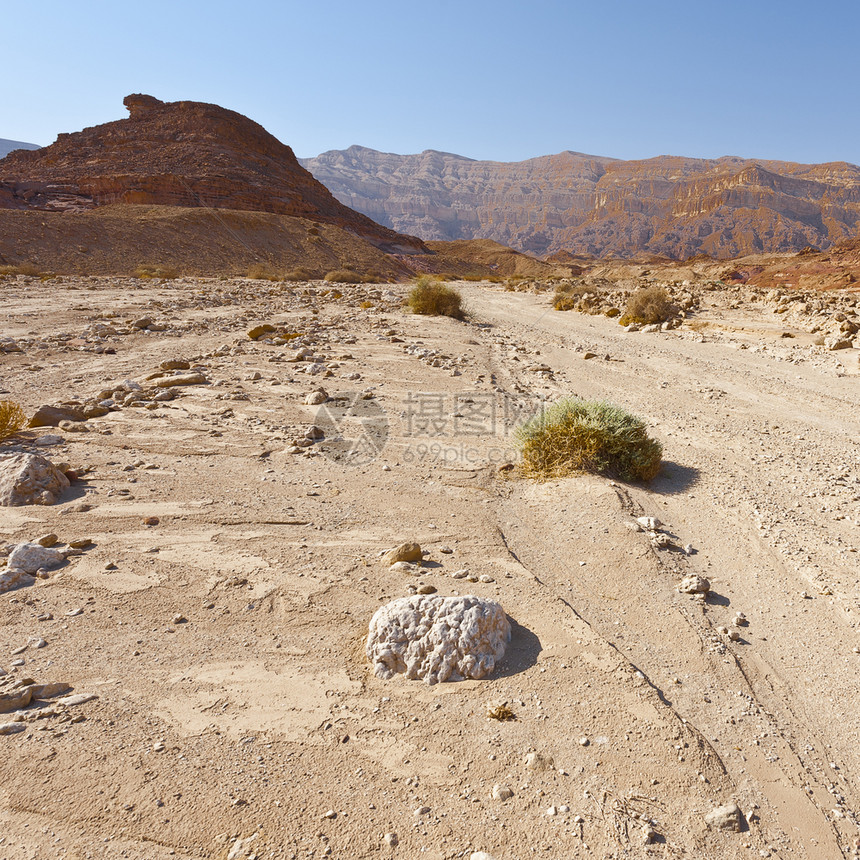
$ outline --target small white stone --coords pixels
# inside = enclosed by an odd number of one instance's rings
[[[323,815],[323,818],[331,820],[337,818],[337,812],[332,809],[328,809]]]
[[[662,522],[656,517],[645,516],[637,518],[637,523],[649,530],[656,530],[662,526]]]
[[[514,796],[514,792],[507,786],[498,784],[494,784],[492,791],[492,799],[499,801],[504,801]]]

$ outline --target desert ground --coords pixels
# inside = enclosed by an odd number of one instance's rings
[[[15,278],[0,281],[0,399],[17,400],[31,416],[40,405],[111,400],[107,415],[23,432],[0,443],[0,454],[32,451],[79,475],[56,505],[2,508],[2,550],[50,534],[79,545],[61,568],[0,593],[0,694],[27,680],[68,684],[70,696],[45,698],[0,719],[24,729],[0,736],[0,857],[262,860],[281,858],[497,858],[846,858],[860,854],[860,552],[860,350],[826,350],[802,320],[742,292],[700,291],[696,313],[675,331],[627,332],[612,318],[553,310],[549,292],[506,291],[502,285],[460,284],[470,314],[465,321],[417,316],[400,307],[408,285],[281,284],[243,279]],[[375,676],[363,650],[370,617],[388,600],[433,589],[440,595],[474,594],[500,601],[514,628],[505,659],[489,678],[437,684]],[[564,395],[609,399],[642,417],[664,446],[664,470],[648,485],[591,474],[537,483],[518,474],[513,427],[523,416]],[[409,540],[426,551],[418,570],[391,570],[380,553]],[[737,829],[715,827],[710,812],[735,803]],[[708,596],[680,592],[678,584],[693,574],[711,581]],[[165,362],[199,382],[171,388]],[[330,400],[309,406],[306,397],[322,386]],[[640,516],[661,521],[651,534],[634,523]],[[503,703],[515,719],[497,720],[487,714]],[[255,340],[247,332],[265,323],[274,327]]]

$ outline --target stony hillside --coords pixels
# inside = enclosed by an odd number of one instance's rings
[[[403,253],[424,253],[424,247],[418,238],[400,235],[343,206],[298,163],[292,150],[256,123],[237,113],[215,105],[186,101],[165,103],[153,97],[137,94],[123,100],[131,115],[127,118],[58,137],[56,143],[36,151],[17,151],[0,162],[0,208],[78,211],[114,203],[142,204],[258,211],[300,217],[341,227],[388,251]]]
[[[129,275],[145,270],[204,276],[244,275],[252,271],[279,277],[300,270],[300,277],[320,278],[328,272],[349,269],[361,276],[376,280],[401,279],[413,273],[405,260],[436,260],[434,255],[390,255],[343,228],[302,218],[259,212],[181,207],[114,204],[73,214],[28,210],[0,210],[0,267],[23,267],[22,271],[52,272],[97,275]]]
[[[0,138],[0,159],[17,149],[34,150],[39,148],[37,144],[28,143],[19,141]]]
[[[549,255],[562,251],[608,256],[632,257],[646,253],[684,259],[702,252],[722,259],[760,252],[774,253],[796,251],[810,245],[825,249],[836,242],[857,237],[860,230],[860,167],[845,162],[811,165],[774,161],[755,161],[732,157],[709,160],[663,156],[641,161],[622,161],[570,152],[513,163],[478,161],[434,150],[404,157],[355,146],[343,151],[331,151],[301,162],[343,202],[385,225],[432,240],[487,238],[532,254]]]

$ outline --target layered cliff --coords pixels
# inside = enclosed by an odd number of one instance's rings
[[[301,162],[344,203],[392,228],[434,240],[488,238],[534,255],[549,255],[564,251],[605,256],[633,257],[647,252],[683,259],[703,252],[722,259],[757,252],[789,252],[811,245],[824,248],[860,234],[860,167],[846,163],[807,165],[775,161],[754,161],[731,157],[709,160],[663,156],[647,160],[624,161],[569,152],[512,163],[476,161],[452,154],[429,151],[416,155],[400,156],[354,146],[344,151],[331,151]]]
[[[213,105],[188,101],[165,103],[151,96],[137,94],[123,100],[131,115],[127,118],[58,137],[56,143],[35,151],[16,151],[0,161],[0,208],[78,211],[114,203],[159,205],[257,211],[300,217],[341,227],[362,237],[382,249],[402,253],[425,252],[421,241],[411,236],[403,236],[344,206],[299,164],[292,150],[256,123],[238,113]]]

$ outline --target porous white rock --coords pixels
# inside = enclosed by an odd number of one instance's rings
[[[54,504],[63,491],[71,485],[68,478],[47,459],[39,455],[19,453],[0,456],[0,506],[18,506],[35,504],[46,505]]]
[[[447,597],[416,595],[391,601],[376,612],[371,620],[365,651],[378,677],[389,679],[396,673],[404,673],[408,679],[423,679],[428,685],[447,680],[480,679],[489,674],[503,656],[511,635],[510,624],[501,605],[494,601],[474,596]]]

